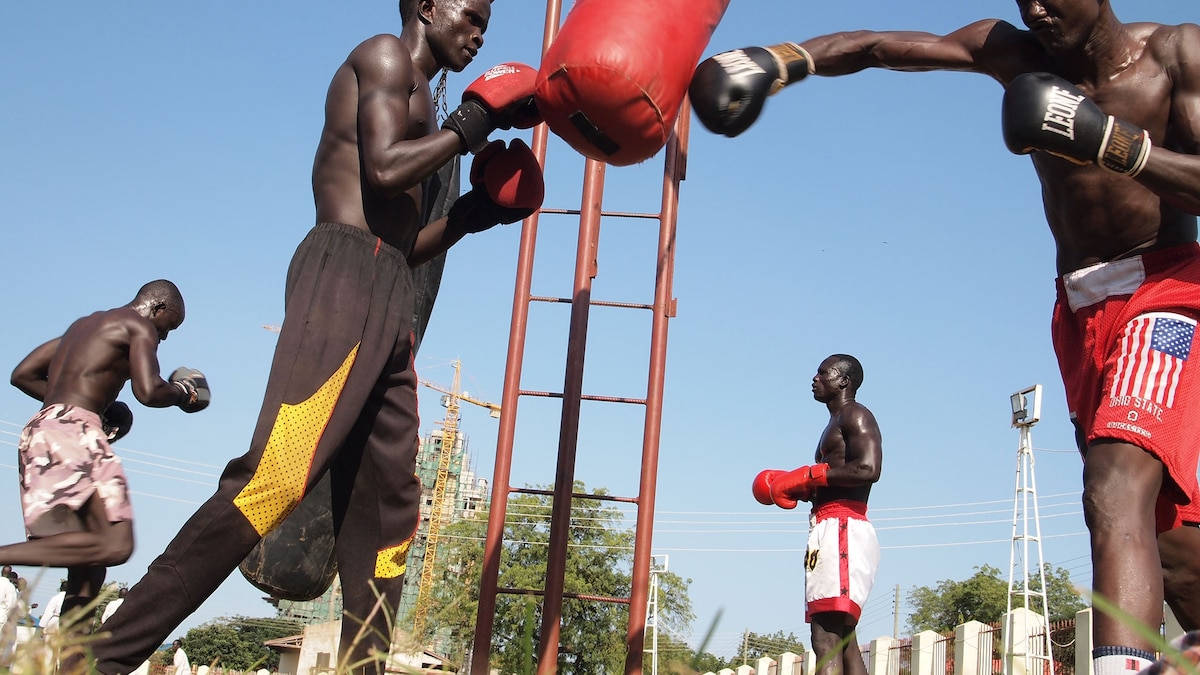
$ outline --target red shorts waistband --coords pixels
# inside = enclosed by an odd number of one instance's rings
[[[824,503],[814,507],[812,514],[817,521],[833,518],[845,518],[867,520],[867,502],[852,500],[840,499]]]

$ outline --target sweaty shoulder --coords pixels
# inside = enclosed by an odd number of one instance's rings
[[[1148,23],[1127,24],[1131,32],[1138,38],[1146,40],[1146,48],[1171,76],[1175,77],[1182,74],[1185,69],[1194,73],[1200,66],[1200,25],[1189,23],[1177,25],[1167,25]]]
[[[412,78],[413,65],[409,51],[399,37],[391,34],[381,34],[368,39],[358,45],[349,55],[348,62],[361,77],[366,76],[386,81],[398,78],[408,80]]]

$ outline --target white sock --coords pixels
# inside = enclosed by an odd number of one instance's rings
[[[1154,659],[1154,654],[1145,650],[1120,646],[1105,646],[1093,648],[1093,665],[1094,675],[1131,675],[1150,665]]]

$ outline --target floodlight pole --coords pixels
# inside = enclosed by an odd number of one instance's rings
[[[1026,610],[1030,610],[1030,596],[1040,596],[1043,636],[1043,654],[1032,654],[1027,636],[1023,653],[1025,675],[1038,672],[1033,665],[1033,660],[1043,658],[1047,661],[1046,675],[1054,675],[1054,663],[1051,643],[1046,581],[1036,486],[1031,429],[1040,419],[1042,386],[1038,384],[1010,395],[1011,421],[1019,433],[1011,541],[1007,602],[1005,621],[1006,630],[1005,651],[1011,655],[1016,643],[1011,617],[1014,593],[1022,596],[1022,605]],[[1029,550],[1031,541],[1036,544],[1037,568],[1040,582],[1039,591],[1030,592]],[[1018,547],[1021,551],[1020,589],[1015,588],[1014,570]],[[1013,675],[1010,671],[1011,658],[1007,657],[1003,659],[1004,675]],[[1034,535],[1030,535],[1030,505],[1031,501]],[[1021,524],[1021,534],[1017,534],[1018,520]]]

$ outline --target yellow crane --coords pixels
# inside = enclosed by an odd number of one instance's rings
[[[431,595],[440,531],[446,518],[446,493],[449,481],[449,468],[458,433],[459,401],[465,402],[487,408],[491,417],[498,418],[501,412],[501,405],[476,399],[461,391],[461,362],[456,360],[452,362],[454,372],[452,388],[446,388],[424,379],[418,380],[421,384],[443,394],[442,403],[447,410],[445,419],[437,423],[442,427],[442,439],[429,519],[429,523],[418,591],[414,612],[413,636],[419,639],[424,631],[427,615],[432,599]]]

